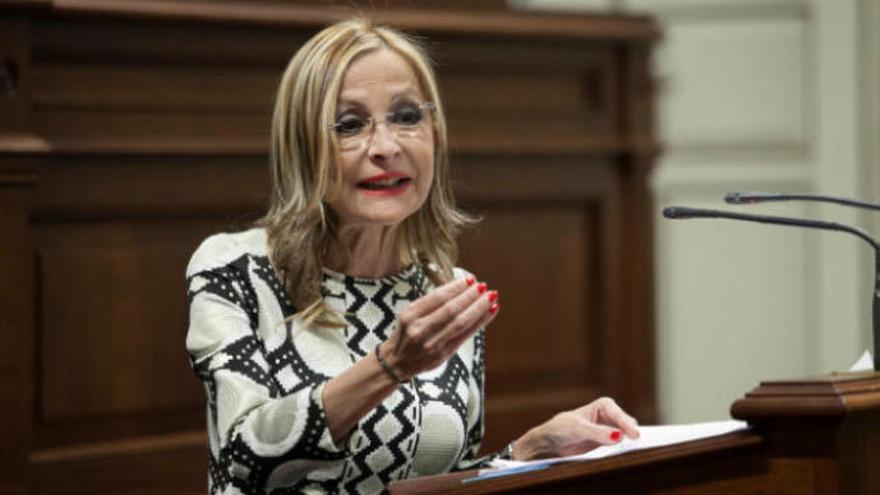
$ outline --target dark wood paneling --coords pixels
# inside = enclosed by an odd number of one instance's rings
[[[463,235],[460,243],[463,265],[501,292],[502,311],[487,334],[487,433],[483,450],[490,451],[500,448],[515,435],[548,418],[556,412],[581,405],[595,398],[603,386],[600,381],[603,367],[615,365],[605,359],[603,345],[599,336],[602,323],[601,295],[608,287],[603,287],[602,266],[612,253],[603,252],[601,238],[602,212],[607,209],[608,190],[613,186],[613,169],[602,162],[566,157],[551,158],[520,156],[506,158],[465,156],[455,171],[464,205],[484,218],[479,226]],[[478,185],[493,184],[490,189]]]
[[[534,425],[535,409],[545,416],[552,412],[577,406],[590,400],[591,396],[572,397],[571,393],[561,401],[558,393],[546,393],[550,390],[577,389],[596,382],[597,349],[591,339],[596,329],[594,295],[586,281],[594,279],[596,258],[591,255],[589,246],[594,245],[589,208],[577,203],[570,205],[522,205],[487,207],[481,210],[487,219],[475,234],[462,239],[463,264],[501,293],[502,311],[487,333],[487,416],[488,434],[483,447],[489,451],[498,449],[508,442],[512,433],[523,432]],[[577,332],[558,331],[567,328],[578,328]],[[516,400],[529,396],[529,402]]]
[[[26,134],[30,132],[31,121],[30,114],[30,95],[31,89],[30,76],[30,26],[21,19],[0,19],[0,117],[0,144],[5,137]]]
[[[94,448],[87,450],[69,450],[67,456],[38,455],[35,460],[33,494],[46,495],[142,494],[147,495],[165,495],[171,493],[183,495],[206,494],[207,466],[207,449],[203,447],[187,447],[179,443],[192,443],[191,439],[184,437],[184,442],[150,442],[149,440],[127,445],[128,449],[104,450]]]
[[[35,347],[35,290],[34,261],[29,222],[31,190],[37,179],[32,170],[20,167],[2,157],[0,161],[0,250],[0,335],[0,403],[4,409],[0,416],[0,492],[24,493],[28,490],[31,470],[27,457],[33,437],[35,381],[34,373]]]
[[[56,149],[78,151],[92,147],[117,149],[140,143],[158,149],[178,149],[194,143],[214,142],[239,151],[264,152],[272,92],[290,52],[304,39],[301,32],[256,31],[243,28],[204,27],[208,35],[194,41],[191,29],[173,24],[159,26],[135,20],[123,29],[115,22],[98,20],[75,23],[52,21],[38,24],[32,87],[35,130],[50,140]],[[442,72],[441,87],[448,109],[452,142],[462,150],[514,147],[523,151],[621,151],[627,146],[617,131],[620,125],[618,98],[620,75],[612,46],[592,42],[554,39],[525,41],[514,36],[479,41],[483,49],[472,50],[473,38],[458,36],[439,38],[431,44]],[[68,39],[87,40],[83,43],[69,44]]]
[[[0,178],[0,227],[16,241],[1,244],[0,301],[13,316],[3,338],[2,399],[21,405],[1,427],[11,442],[0,447],[0,491],[16,489],[23,493],[203,493],[206,483],[203,394],[183,352],[186,324],[183,273],[189,254],[208,233],[245,227],[266,208],[269,113],[275,86],[290,55],[323,24],[347,16],[348,9],[295,2],[138,1],[19,2],[2,23],[3,56],[16,58],[24,75],[16,98],[0,96]],[[428,36],[449,118],[455,187],[465,207],[485,217],[481,225],[461,237],[462,264],[501,292],[502,313],[488,332],[487,449],[495,448],[558,411],[585,403],[600,395],[612,395],[646,422],[653,419],[653,366],[647,173],[656,150],[651,127],[647,56],[657,28],[645,18],[528,15],[503,12],[495,0],[483,0],[477,13],[431,2],[439,10],[371,9],[372,16]]]
[[[95,155],[66,156],[56,159],[41,159],[40,187],[35,190],[35,214],[39,220],[52,221],[93,219],[177,219],[182,220],[213,219],[226,228],[246,225],[246,220],[255,218],[266,208],[269,182],[265,156],[189,156],[172,154],[167,156]],[[186,227],[178,229],[186,236]]]
[[[88,416],[196,407],[203,402],[196,379],[181,380],[190,373],[188,360],[182,348],[181,322],[186,320],[185,291],[169,289],[179,285],[188,257],[199,239],[181,232],[203,233],[208,230],[202,225],[183,222],[101,222],[85,223],[45,224],[39,229],[36,242],[40,267],[42,327],[41,342],[41,418],[45,423]]]

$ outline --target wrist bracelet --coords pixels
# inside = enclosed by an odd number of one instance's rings
[[[512,441],[500,452],[499,457],[500,459],[509,460],[514,460],[513,455],[514,441]]]
[[[402,379],[390,366],[383,358],[380,353],[380,349],[381,343],[375,347],[375,354],[378,361],[383,370],[389,374],[396,382],[401,383],[408,381]]]

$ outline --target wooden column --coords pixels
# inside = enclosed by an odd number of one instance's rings
[[[35,397],[35,314],[35,262],[29,229],[29,215],[35,178],[33,171],[4,160],[0,162],[0,316],[0,402],[3,412],[0,416],[0,431],[3,437],[0,443],[0,493],[28,493],[31,471],[28,456],[32,446]]]
[[[872,372],[838,373],[812,379],[766,381],[732,405],[731,412],[734,417],[748,421],[766,440],[766,456],[777,464],[787,464],[802,471],[812,489],[811,494],[880,494],[880,471],[875,467],[880,459],[880,373]]]

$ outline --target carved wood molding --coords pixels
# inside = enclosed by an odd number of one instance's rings
[[[57,448],[51,448],[36,450],[30,456],[30,460],[35,464],[47,464],[76,461],[83,461],[124,456],[138,456],[146,454],[183,450],[203,450],[207,442],[206,431],[193,431],[163,435],[93,443]]]
[[[860,372],[858,373],[839,373],[820,378],[799,380],[769,381],[765,382],[732,405],[731,414],[736,418],[751,421],[771,420],[775,418],[784,418],[789,419],[793,417],[820,419],[843,419],[851,413],[867,410],[876,410],[880,405],[880,373],[872,372]]]
[[[32,167],[19,163],[10,163],[0,162],[0,188],[32,188],[37,182],[37,176],[35,171]]]
[[[321,26],[354,16],[366,14],[378,22],[386,23],[410,30],[488,35],[504,35],[575,38],[643,40],[651,43],[660,38],[660,30],[654,21],[646,16],[625,16],[605,15],[591,17],[525,13],[507,11],[473,12],[423,9],[419,8],[363,9],[333,5],[311,5],[237,1],[220,3],[189,2],[166,0],[37,0],[12,2],[13,7],[47,8],[59,14],[69,14],[149,18],[190,21],[288,26]]]

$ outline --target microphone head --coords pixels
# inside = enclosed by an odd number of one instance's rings
[[[737,192],[729,192],[724,196],[724,201],[729,204],[742,204],[746,202],[742,197],[743,193]]]
[[[761,202],[786,199],[786,195],[778,193],[758,192],[728,192],[724,198],[725,202],[729,204],[751,204]]]
[[[684,211],[683,212],[684,208],[680,207],[668,207],[663,210],[663,217],[670,219],[678,219],[687,218],[687,217]]]

